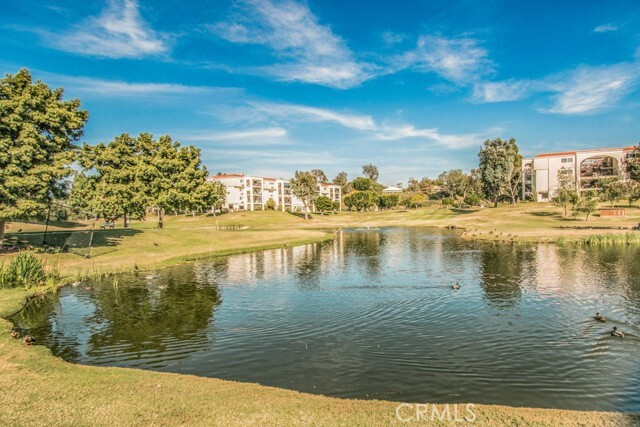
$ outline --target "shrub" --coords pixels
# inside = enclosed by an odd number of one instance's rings
[[[10,260],[7,265],[0,265],[0,287],[7,288],[12,288],[20,286],[28,287],[35,285],[40,285],[46,280],[47,276],[42,261],[29,252],[20,252],[18,255]]]
[[[272,199],[268,199],[265,204],[265,208],[266,210],[270,210],[272,211],[276,209],[276,204],[274,200]]]
[[[442,204],[446,206],[450,206],[454,205],[455,201],[451,198],[449,197],[447,197],[442,199]]]

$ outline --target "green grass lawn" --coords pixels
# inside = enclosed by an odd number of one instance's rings
[[[37,346],[27,347],[8,336],[12,324],[3,319],[19,310],[33,290],[0,290],[0,307],[0,393],[4,406],[0,413],[0,426],[54,425],[93,426],[136,425],[269,426],[273,425],[358,426],[398,425],[551,426],[639,426],[640,417],[627,414],[567,411],[478,405],[475,410],[477,418],[473,423],[453,423],[425,420],[412,423],[400,422],[395,415],[397,402],[338,399],[249,384],[189,376],[119,368],[103,368],[74,365],[52,356],[46,347]],[[557,215],[558,210],[546,204],[524,204],[514,208],[508,207],[460,212],[441,208],[365,213],[344,212],[335,215],[317,216],[308,221],[289,214],[278,212],[232,213],[220,216],[168,217],[163,230],[156,230],[154,220],[133,223],[130,229],[101,230],[95,233],[92,257],[87,258],[71,253],[58,253],[42,255],[50,268],[56,268],[69,282],[79,276],[125,270],[158,268],[192,259],[286,245],[294,245],[331,238],[333,229],[340,227],[383,226],[457,226],[478,231],[465,233],[465,237],[493,239],[516,233],[523,239],[554,239],[555,235],[579,238],[595,232],[588,230],[559,228],[565,225],[630,226],[640,221],[640,210],[630,210],[630,216],[622,220],[594,218],[588,222],[566,220]],[[12,223],[9,228],[11,238],[36,245],[42,240],[42,227],[35,224]],[[71,225],[55,223],[51,239],[60,244],[70,239],[73,231],[83,230],[87,224],[77,223]],[[1,263],[12,255],[0,255]]]

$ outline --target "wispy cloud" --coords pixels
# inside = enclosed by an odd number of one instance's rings
[[[100,16],[90,18],[84,22],[77,25],[71,30],[58,35],[48,33],[42,34],[47,38],[47,42],[57,49],[84,55],[112,58],[138,58],[162,54],[169,51],[168,36],[156,32],[150,28],[140,15],[139,6],[136,0],[109,0],[108,6]]]
[[[362,131],[373,131],[378,128],[373,118],[367,115],[361,115],[341,113],[326,109],[301,105],[272,103],[270,102],[249,102],[249,104],[264,113],[273,117],[277,117],[296,120],[301,120],[307,122],[331,122],[336,123],[344,127]]]
[[[529,96],[535,88],[536,83],[529,80],[515,80],[511,80],[496,82],[480,82],[475,84],[473,90],[473,100],[487,103],[513,101],[523,99]]]
[[[181,136],[181,140],[190,141],[224,143],[236,145],[254,146],[275,145],[282,145],[291,143],[287,139],[288,133],[286,129],[279,127],[270,127],[272,128],[252,129],[223,132],[201,132],[188,134]]]
[[[600,25],[595,27],[593,31],[598,33],[613,32],[618,30],[617,26],[611,23],[607,23],[607,24]]]
[[[596,113],[613,107],[619,103],[624,97],[636,89],[640,81],[640,62],[622,63],[597,67],[591,66],[582,66],[575,69],[534,80],[511,80],[499,82],[483,82],[475,84],[472,100],[480,103],[502,102],[520,100],[539,93],[549,93],[549,107],[538,108],[540,112],[571,115],[588,114]]]
[[[237,20],[230,20],[209,26],[210,30],[219,36],[233,43],[263,45],[269,47],[278,59],[284,62],[251,68],[252,72],[266,74],[283,81],[298,81],[319,84],[339,88],[348,88],[356,85],[373,76],[366,70],[367,66],[355,60],[353,54],[342,39],[333,33],[329,27],[321,25],[307,6],[288,0],[277,3],[267,0],[241,0],[236,3],[241,12]]]
[[[411,68],[421,72],[433,72],[445,79],[459,85],[466,85],[472,83],[493,70],[493,63],[489,58],[488,51],[481,45],[480,41],[469,37],[449,38],[439,35],[424,35],[419,37],[416,49],[397,57],[393,61],[398,69]]]
[[[442,133],[436,128],[418,128],[409,124],[378,123],[369,115],[348,114],[320,108],[301,105],[269,103],[263,102],[252,102],[251,104],[263,113],[275,117],[315,123],[328,122],[337,124],[341,126],[370,134],[373,138],[383,141],[389,141],[418,138],[452,149],[458,149],[481,144],[487,138],[502,131],[498,128],[490,129],[485,132],[465,134],[448,134]]]
[[[71,92],[79,92],[91,97],[145,97],[175,95],[203,95],[215,93],[223,94],[221,93],[237,94],[243,91],[242,89],[236,88],[212,87],[202,86],[194,86],[172,83],[134,82],[130,82],[115,80],[108,80],[78,76],[72,76],[49,73],[38,73],[44,76],[55,85],[61,85]]]
[[[640,80],[640,66],[636,64],[618,64],[613,66],[595,67],[582,67],[572,72],[558,82],[550,85],[551,89],[558,93],[552,97],[552,107],[541,110],[545,112],[563,114],[581,114],[592,113],[610,108],[617,104],[628,94],[636,88]]]

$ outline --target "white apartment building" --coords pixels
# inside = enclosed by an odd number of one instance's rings
[[[305,209],[303,203],[292,193],[289,180],[241,174],[223,174],[208,177],[208,181],[218,181],[225,185],[227,190],[226,207],[231,211],[245,210],[249,211],[264,210],[268,199],[274,200],[277,210],[286,211],[296,211]],[[319,184],[319,195],[328,197],[333,201],[341,202],[341,186],[332,184]]]
[[[523,199],[531,195],[534,200],[543,202],[550,201],[558,187],[558,173],[562,168],[572,170],[576,180],[578,192],[588,190],[600,190],[599,181],[604,178],[610,178],[617,177],[621,179],[626,179],[625,167],[627,159],[632,155],[634,147],[623,147],[621,148],[608,148],[560,152],[539,154],[532,158],[523,159],[523,178],[522,195]]]

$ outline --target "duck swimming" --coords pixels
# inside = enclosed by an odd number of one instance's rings
[[[25,345],[32,345],[36,343],[36,339],[33,337],[29,335],[26,335],[23,342],[24,342]]]
[[[460,282],[456,282],[456,283],[452,285],[452,289],[460,289],[461,287],[459,283]]]
[[[606,318],[598,312],[596,312],[595,315],[595,320],[602,322],[606,322]]]
[[[613,327],[613,329],[611,333],[611,336],[615,336],[620,338],[624,338],[624,334],[623,332],[618,330],[617,327]]]

